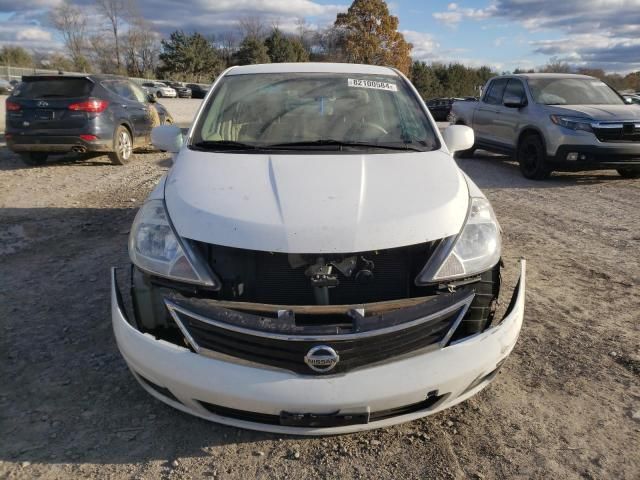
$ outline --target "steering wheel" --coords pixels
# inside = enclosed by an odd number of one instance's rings
[[[375,130],[379,132],[383,135],[387,135],[389,132],[380,125],[372,122],[362,122],[364,123],[359,123],[352,126],[347,133],[347,136],[351,136],[352,133],[356,131],[363,131],[367,129]]]

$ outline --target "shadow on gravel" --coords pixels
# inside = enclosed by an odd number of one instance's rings
[[[52,464],[67,463],[128,464],[154,460],[167,461],[180,457],[211,457],[210,449],[222,445],[272,440],[284,437],[241,430],[214,424],[179,412],[154,399],[139,386],[128,370],[116,347],[111,327],[109,270],[111,266],[128,268],[127,240],[129,229],[137,208],[0,208],[0,314],[0,460]]]
[[[482,152],[470,159],[457,159],[458,166],[481,188],[522,188],[535,189],[566,187],[580,185],[590,185],[619,180],[625,180],[613,170],[606,170],[582,172],[555,172],[549,179],[540,181],[530,180],[523,177],[517,163],[508,156],[487,153]]]
[[[19,157],[19,155],[8,150],[5,143],[2,135],[0,135],[0,171],[17,170],[25,170],[37,168],[51,168],[63,166],[78,166],[97,167],[114,166],[104,153],[90,153],[78,154],[74,153],[50,155],[45,164],[34,166],[25,164]],[[136,152],[132,162],[134,163],[142,157],[152,154],[161,154],[157,151],[150,150]],[[160,167],[169,168],[172,164],[172,160],[170,156],[159,160],[155,162]]]

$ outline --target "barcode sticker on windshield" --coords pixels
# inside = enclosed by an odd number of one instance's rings
[[[383,90],[398,92],[397,85],[390,83],[381,81],[353,79],[349,78],[348,81],[348,86],[351,87],[365,88]]]

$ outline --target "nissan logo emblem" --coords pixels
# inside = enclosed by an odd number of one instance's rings
[[[38,107],[45,107],[49,106],[48,102],[44,101],[39,101],[37,104]]]
[[[340,358],[336,351],[331,347],[324,345],[320,345],[312,348],[308,351],[304,358],[305,363],[315,372],[324,373],[331,371],[338,363]]]

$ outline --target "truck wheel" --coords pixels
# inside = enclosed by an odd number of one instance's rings
[[[108,155],[111,161],[115,165],[123,165],[129,163],[133,155],[133,143],[131,135],[128,129],[123,125],[119,125],[114,132],[113,147],[113,151]]]
[[[48,153],[44,152],[25,152],[20,154],[21,159],[25,164],[33,166],[43,165],[46,161],[48,157]]]
[[[517,158],[522,173],[525,178],[536,180],[542,180],[547,178],[551,175],[551,171],[546,162],[546,153],[544,145],[539,135],[532,134],[526,136],[521,140],[517,150]]]
[[[617,169],[617,173],[624,178],[634,179],[635,178],[640,178],[640,167],[624,167],[626,168],[621,168]]]

